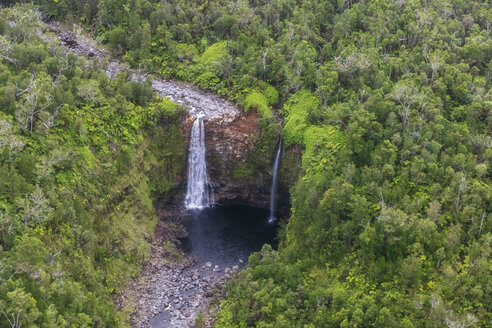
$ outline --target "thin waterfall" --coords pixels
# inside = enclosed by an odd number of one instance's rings
[[[210,206],[210,193],[211,189],[208,181],[205,154],[205,138],[203,116],[205,116],[201,113],[197,115],[197,116],[193,124],[191,133],[188,163],[188,178],[187,191],[185,199],[185,207],[188,209],[202,209]]]
[[[276,219],[274,215],[275,215],[275,210],[277,183],[277,177],[279,162],[281,150],[282,143],[282,139],[280,139],[280,140],[273,167],[273,177],[271,189],[270,204],[270,216],[268,220],[268,222],[273,223]]]

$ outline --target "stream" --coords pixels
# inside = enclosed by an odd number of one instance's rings
[[[205,312],[213,299],[214,291],[219,289],[245,265],[251,253],[260,250],[263,244],[268,243],[275,247],[276,223],[268,222],[269,211],[250,207],[231,207],[221,208],[204,206],[201,203],[195,206],[187,206],[192,209],[186,212],[183,199],[166,205],[166,215],[160,215],[162,220],[181,223],[186,227],[187,236],[181,239],[185,260],[169,262],[164,237],[158,238],[152,247],[151,258],[145,267],[140,278],[130,281],[125,291],[117,300],[120,309],[129,308],[131,312],[130,319],[132,327],[192,327],[199,312]],[[193,117],[211,121],[216,120],[231,122],[243,112],[232,103],[213,94],[202,91],[195,86],[154,76],[152,82],[152,87],[162,97],[166,97],[175,102],[186,106]],[[120,72],[125,72],[131,81],[144,82],[149,75],[131,69],[110,57],[109,52],[100,47],[95,41],[85,35],[68,31],[57,22],[50,22],[47,27],[55,33],[69,52],[97,60],[100,66],[105,68],[108,77],[113,78]]]
[[[147,72],[133,70],[128,66],[112,58],[109,52],[96,43],[96,41],[81,33],[76,33],[66,30],[62,25],[56,22],[47,23],[49,29],[58,36],[62,44],[68,51],[80,56],[88,57],[98,61],[100,67],[105,69],[106,75],[110,78],[114,78],[121,72],[125,72],[130,81],[139,82],[144,82],[150,77],[152,81],[152,88],[162,97],[167,98],[176,103],[184,105],[188,108],[190,115],[195,116],[202,112],[205,120],[214,120],[218,119],[222,120],[231,121],[243,111],[229,101],[219,97],[212,93],[206,92],[191,84],[173,80],[165,79],[161,77],[150,76]],[[107,60],[107,65],[103,62]]]

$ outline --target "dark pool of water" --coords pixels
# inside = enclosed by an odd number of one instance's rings
[[[219,265],[221,268],[237,264],[240,259],[247,263],[249,255],[254,252],[259,251],[264,244],[269,244],[276,248],[277,244],[276,235],[277,231],[277,227],[276,223],[268,223],[269,212],[267,210],[243,206],[232,206],[221,208],[208,208],[197,212],[193,212],[191,217],[185,225],[189,235],[188,239],[184,240],[184,244],[185,250],[195,258],[200,265],[210,261],[213,265]]]
[[[184,225],[188,232],[188,238],[183,240],[184,250],[198,262],[184,271],[182,277],[189,276],[188,272],[195,271],[202,278],[213,278],[212,281],[216,281],[223,276],[226,267],[232,268],[235,264],[242,268],[247,262],[249,255],[254,252],[259,251],[264,244],[269,244],[276,248],[277,244],[276,236],[277,230],[276,222],[269,223],[269,212],[263,209],[241,206],[220,208],[209,208],[199,211],[191,212]],[[149,321],[152,328],[170,327],[177,327],[178,316],[174,310],[165,309]],[[192,303],[198,294],[203,293],[197,286],[189,290],[181,290],[180,294],[184,305],[180,309],[181,313],[188,312],[195,312]],[[170,304],[175,304],[176,296],[170,298]],[[217,264],[221,269],[217,271],[212,270]],[[175,285],[179,286],[182,282],[178,280]],[[212,263],[211,266],[204,265],[208,262]],[[183,324],[179,327],[188,325]]]

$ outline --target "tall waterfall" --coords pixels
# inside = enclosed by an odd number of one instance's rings
[[[185,199],[185,205],[187,209],[201,209],[210,206],[210,186],[207,177],[207,173],[205,153],[205,136],[204,129],[203,114],[199,113],[197,116],[193,124],[191,133],[190,142],[188,164],[188,178],[187,191]]]
[[[282,143],[282,139],[280,139],[280,140],[273,167],[273,177],[271,189],[270,204],[270,216],[268,220],[268,222],[273,223],[276,219],[274,215],[275,215],[275,203],[276,197],[277,181],[277,177],[279,162],[281,150]]]

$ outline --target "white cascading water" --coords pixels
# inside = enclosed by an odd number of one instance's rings
[[[275,213],[275,203],[276,197],[277,181],[277,177],[279,162],[281,150],[282,143],[282,139],[280,139],[279,146],[276,155],[273,168],[273,177],[271,189],[270,204],[270,216],[268,220],[271,223],[275,221],[276,219],[274,215]]]
[[[189,167],[188,172],[188,178],[187,191],[185,199],[185,207],[188,209],[202,209],[210,206],[210,187],[207,176],[206,160],[205,155],[205,136],[204,129],[203,114],[199,112],[193,124],[191,133],[190,142],[188,163]]]

